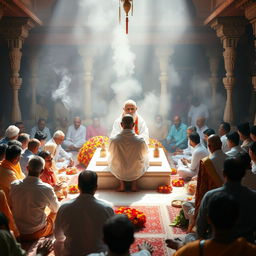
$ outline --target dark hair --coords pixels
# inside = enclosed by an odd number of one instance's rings
[[[208,206],[208,215],[212,223],[216,229],[222,229],[227,230],[232,228],[235,224],[239,216],[239,205],[238,203],[233,196],[224,192],[217,192],[210,198]]]
[[[38,141],[46,140],[47,136],[47,135],[40,131],[37,131],[35,134],[34,138],[40,140]]]
[[[120,214],[118,214],[108,219],[104,225],[103,229],[104,239],[105,242],[108,246],[110,251],[116,253],[124,253],[128,251],[131,245],[134,241],[134,227],[133,225],[126,215]]]
[[[8,147],[9,147],[14,145],[22,148],[22,143],[17,140],[11,140],[7,143]]]
[[[249,154],[246,152],[242,152],[244,153],[240,153],[237,157],[237,158],[241,163],[242,168],[246,169],[245,170],[245,171],[251,169],[251,160]]]
[[[96,172],[87,170],[86,171],[82,171],[79,175],[78,180],[78,186],[81,192],[84,193],[92,193],[97,187],[97,181],[98,177]]]
[[[189,135],[189,139],[193,142],[197,144],[201,143],[200,142],[200,137],[198,133],[197,132],[193,132]]]
[[[254,126],[252,126],[250,131],[251,133],[252,134],[256,136],[256,125]]]
[[[254,143],[251,143],[250,147],[249,147],[251,151],[255,154],[256,154],[256,142],[252,142]]]
[[[240,180],[244,177],[246,169],[242,166],[242,162],[241,159],[232,157],[228,157],[230,158],[225,159],[224,164],[224,171],[223,169],[224,176],[226,176],[229,181],[242,181]]]
[[[221,124],[222,126],[222,128],[227,132],[225,133],[229,133],[231,129],[231,127],[229,123],[227,122],[221,122],[220,126]]]
[[[227,139],[231,141],[231,142],[237,146],[238,144],[239,146],[240,138],[238,132],[233,131],[235,132],[230,132],[227,134],[226,135]]]
[[[208,137],[213,134],[215,134],[215,133],[214,129],[209,128],[207,129],[202,133],[204,134],[208,136]]]
[[[28,141],[29,139],[29,135],[25,133],[21,133],[18,137],[18,139],[17,140],[22,143]]]
[[[132,115],[127,114],[125,115],[124,115],[122,119],[122,123],[124,128],[132,128],[134,121],[133,117],[132,116]]]
[[[43,118],[39,118],[38,121],[38,123],[42,121],[46,122],[47,121]]]
[[[4,230],[10,231],[9,227],[9,223],[8,219],[4,213],[0,212],[0,226],[4,227],[6,229]]]
[[[0,160],[3,158],[6,152],[6,149],[9,147],[5,144],[0,144]]]
[[[16,126],[24,124],[22,121],[17,121],[19,122],[15,122],[14,125]]]
[[[46,157],[52,156],[50,155],[52,154],[48,151],[42,151],[40,152],[39,152],[38,156],[43,157],[41,158],[46,159]]]
[[[13,145],[9,147],[6,150],[6,154],[5,159],[9,161],[11,161],[17,157],[21,155],[22,149],[22,148],[16,145]]]
[[[250,136],[250,127],[248,122],[244,123],[237,125],[237,128],[240,133],[245,136],[248,137]]]
[[[28,144],[28,148],[29,150],[33,150],[40,146],[40,142],[36,139],[34,138],[30,140]]]

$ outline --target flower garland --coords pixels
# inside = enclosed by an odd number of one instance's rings
[[[143,228],[145,225],[146,221],[146,217],[144,213],[134,208],[126,207],[120,207],[114,212],[117,214],[125,214],[133,224],[136,228]]]
[[[165,149],[163,145],[162,145],[160,141],[159,143],[159,141],[155,139],[149,138],[149,145],[148,143],[149,148],[155,148],[155,145],[158,144],[159,148],[163,148],[165,152]]]
[[[70,194],[74,194],[79,193],[78,185],[70,185],[69,184],[68,191]]]
[[[173,179],[172,182],[172,186],[177,187],[183,187],[184,185],[184,180],[181,178],[177,179]]]
[[[157,192],[162,193],[171,193],[172,191],[172,186],[168,185],[162,185],[158,187]]]
[[[97,148],[103,147],[101,146],[104,144],[108,144],[109,142],[109,138],[106,136],[96,136],[91,138],[82,146],[82,147],[79,152],[77,158],[79,163],[83,164],[86,168],[89,164],[89,163],[93,156]]]
[[[67,168],[66,171],[66,175],[73,175],[78,173],[78,170],[74,167],[70,168]]]
[[[171,168],[171,175],[176,175],[177,173],[177,169],[175,168]]]

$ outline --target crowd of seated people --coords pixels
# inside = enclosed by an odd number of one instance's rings
[[[134,240],[134,232],[129,221],[124,217],[116,217],[111,206],[94,197],[97,187],[97,174],[89,171],[82,171],[78,178],[78,186],[80,193],[77,198],[67,201],[61,205],[58,199],[65,191],[65,184],[58,179],[56,170],[64,166],[74,166],[72,151],[77,151],[90,136],[99,135],[95,131],[105,131],[100,129],[97,118],[90,128],[90,132],[86,132],[87,128],[81,125],[81,118],[75,117],[66,137],[62,130],[53,131],[51,139],[45,131],[46,124],[44,119],[40,119],[29,136],[23,128],[22,133],[16,125],[11,125],[6,129],[5,136],[0,141],[0,210],[4,215],[0,219],[0,237],[4,237],[3,243],[0,247],[0,255],[26,255],[15,239],[19,241],[33,241],[43,237],[54,236],[55,240],[54,244],[49,240],[39,246],[37,253],[41,255],[47,255],[54,248],[55,255],[109,255],[121,255],[126,254]],[[199,103],[190,113],[194,126],[187,126],[179,116],[175,116],[169,129],[163,128],[165,137],[161,136],[161,140],[166,149],[170,151],[174,160],[178,165],[178,175],[186,181],[193,179],[197,182],[195,197],[190,203],[190,215],[188,232],[193,232],[195,241],[190,243],[178,242],[171,239],[167,239],[167,246],[178,250],[174,255],[195,255],[201,247],[205,249],[205,255],[217,255],[223,248],[227,248],[227,254],[233,251],[238,254],[238,248],[243,251],[245,255],[254,255],[256,247],[250,243],[255,243],[256,220],[253,215],[255,211],[256,199],[256,139],[256,126],[250,127],[249,123],[239,124],[236,129],[231,129],[231,125],[225,122],[220,123],[217,135],[214,129],[207,126],[207,113]],[[146,243],[141,245],[140,250],[136,255],[151,255],[153,249],[151,245]],[[202,113],[203,110],[205,115],[195,117],[195,113]],[[162,127],[164,123],[161,118],[157,118]],[[47,254],[40,254],[41,249]],[[47,214],[45,208],[51,209]],[[202,243],[197,239],[205,239]],[[122,229],[115,230],[121,225]],[[231,217],[226,219],[226,214]]]

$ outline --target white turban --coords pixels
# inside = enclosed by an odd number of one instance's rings
[[[18,135],[20,130],[19,128],[14,125],[10,125],[6,130],[5,132],[5,136],[9,138],[10,139]]]

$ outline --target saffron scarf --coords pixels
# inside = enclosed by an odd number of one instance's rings
[[[24,175],[21,169],[19,161],[16,165],[15,163],[15,165],[11,163],[11,162],[7,160],[3,160],[1,164],[2,167],[6,169],[12,170],[15,174],[15,175],[17,178],[18,179],[23,179],[24,177]]]
[[[139,135],[139,131],[138,122],[138,117],[136,117],[134,128],[135,133],[138,135]]]

